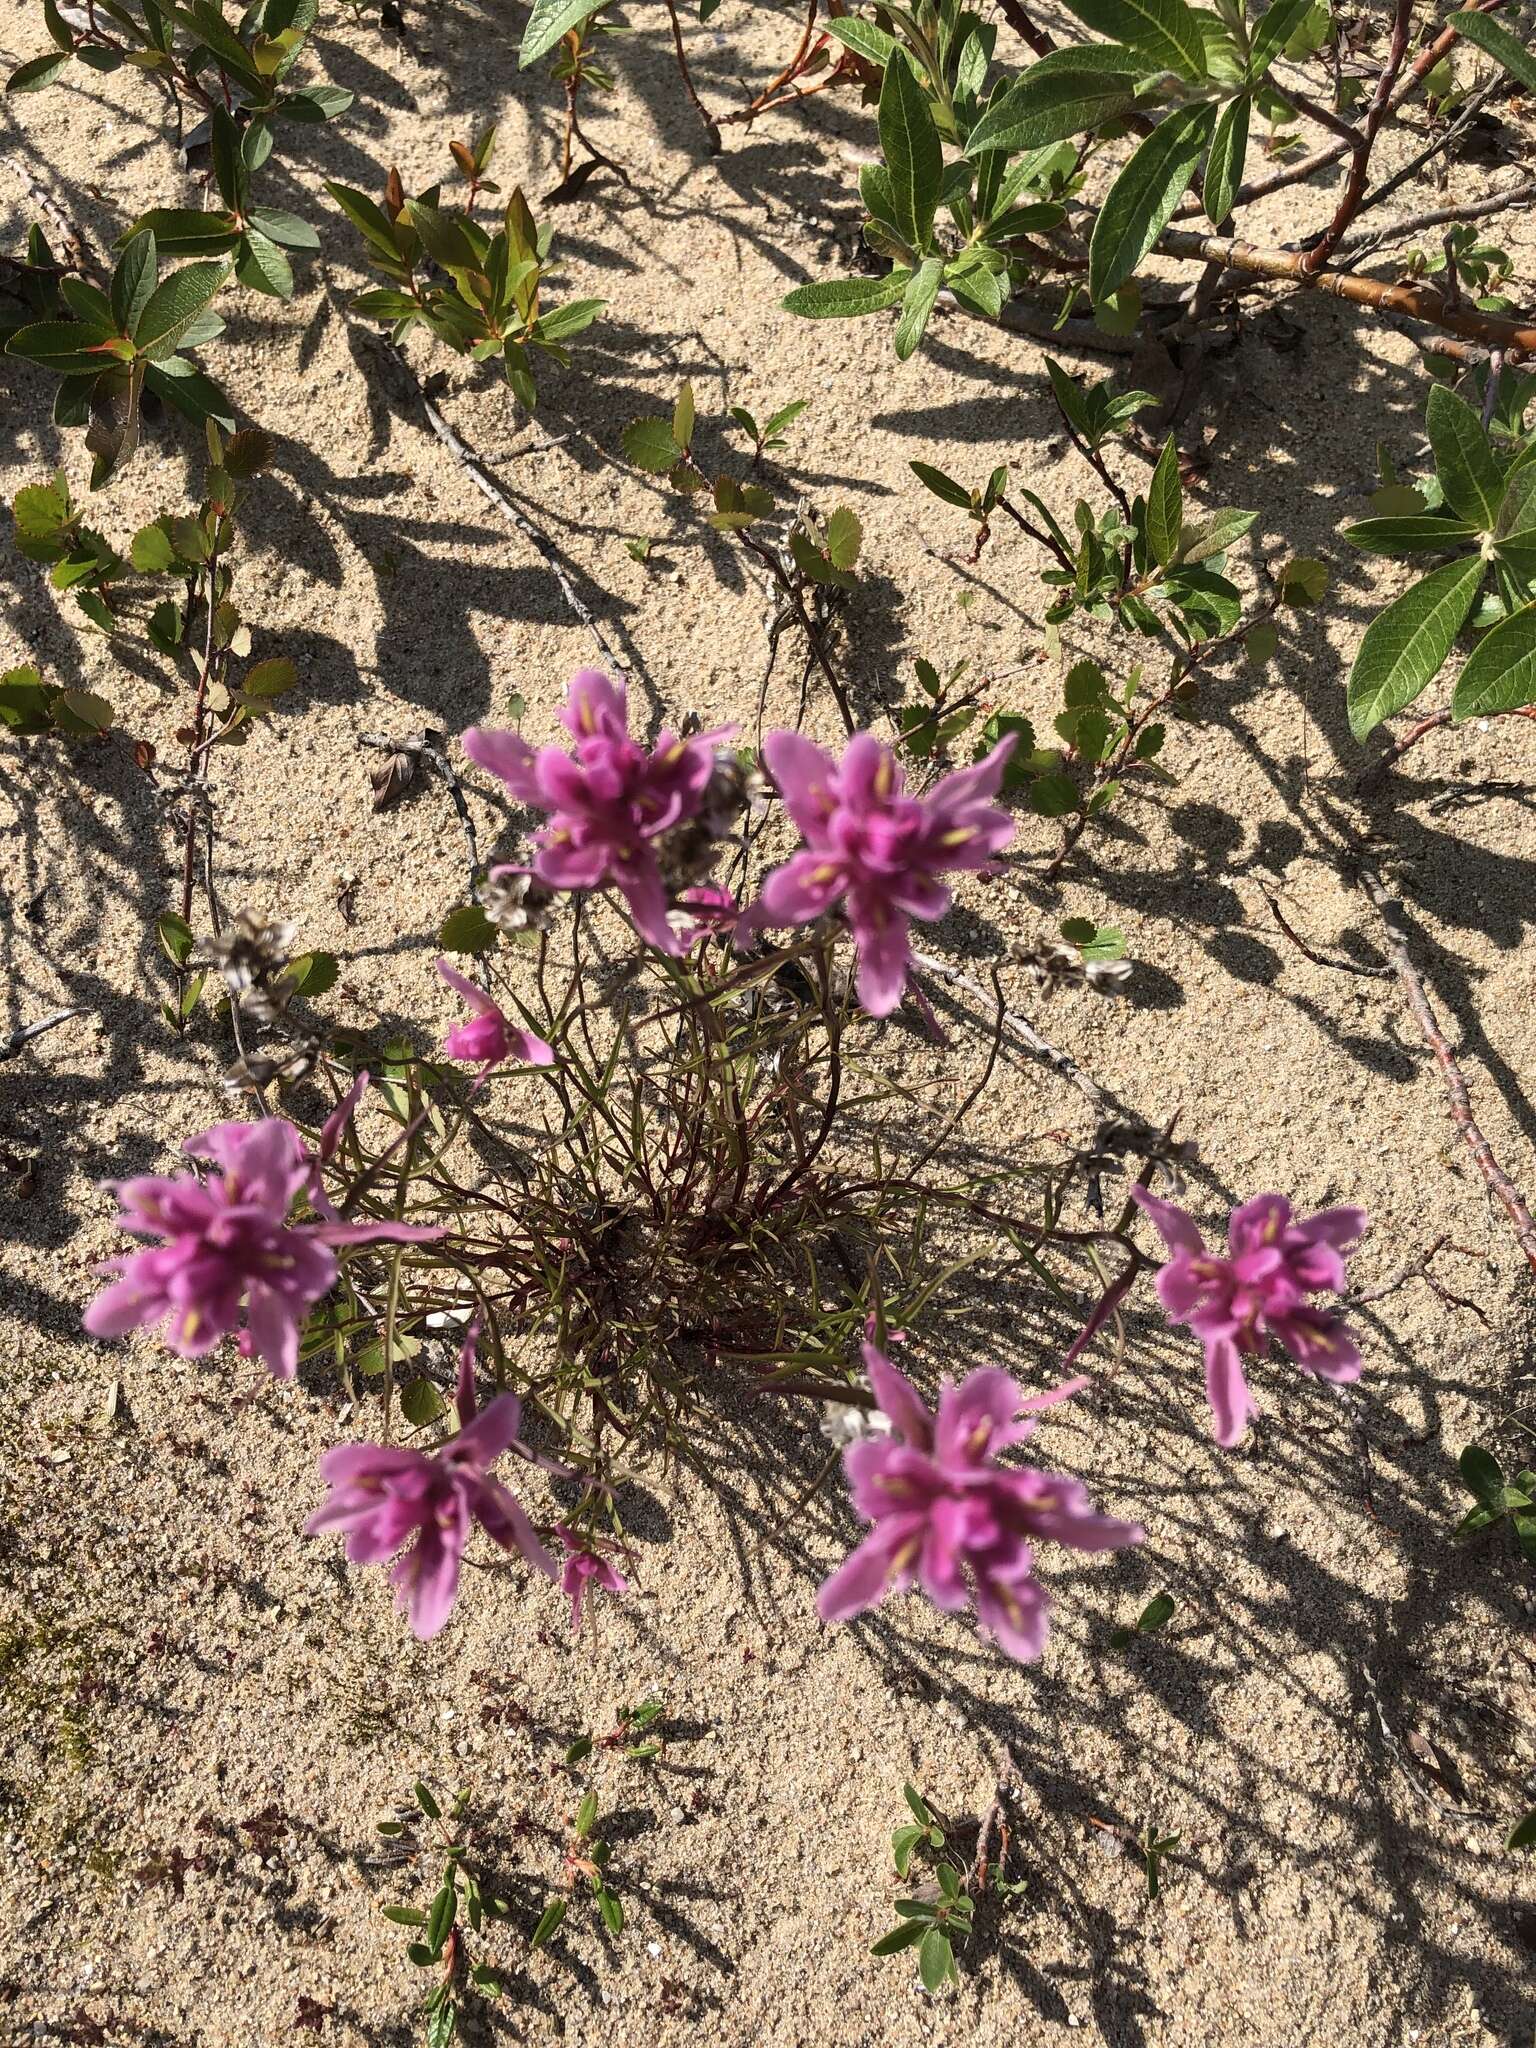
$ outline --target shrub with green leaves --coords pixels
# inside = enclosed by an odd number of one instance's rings
[[[570,299],[552,307],[545,305],[553,230],[537,225],[520,186],[513,189],[495,231],[487,231],[471,215],[478,186],[472,178],[464,210],[455,213],[443,206],[441,187],[434,186],[418,198],[407,197],[395,172],[390,173],[382,205],[357,190],[332,182],[326,187],[365,242],[369,263],[389,281],[352,299],[353,314],[388,324],[397,342],[418,322],[457,353],[479,362],[497,358],[516,398],[531,412],[538,400],[533,365],[540,354],[565,365],[571,360],[565,343],[588,328],[604,308],[601,299]],[[489,154],[489,141],[482,137],[481,169]]]

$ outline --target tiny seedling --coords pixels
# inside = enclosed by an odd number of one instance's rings
[[[1116,1628],[1110,1637],[1111,1646],[1117,1650],[1126,1648],[1139,1636],[1155,1635],[1162,1632],[1175,1612],[1176,1604],[1172,1596],[1166,1593],[1160,1593],[1151,1599],[1141,1611],[1134,1624]]]
[[[1484,1448],[1471,1444],[1463,1450],[1457,1463],[1464,1483],[1475,1497],[1476,1505],[1461,1519],[1453,1533],[1453,1540],[1464,1540],[1507,1519],[1523,1558],[1536,1564],[1536,1470],[1522,1469],[1507,1483],[1499,1462]]]

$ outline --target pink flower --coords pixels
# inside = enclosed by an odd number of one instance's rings
[[[579,1633],[586,1590],[590,1581],[617,1596],[627,1593],[628,1583],[615,1567],[590,1549],[567,1526],[559,1525],[554,1532],[568,1554],[561,1574],[561,1590],[570,1599],[572,1634]]]
[[[905,795],[902,772],[890,747],[865,732],[852,737],[840,763],[797,733],[779,731],[766,738],[763,756],[806,847],[766,878],[761,899],[770,922],[793,925],[813,921],[841,900],[858,949],[857,990],[863,1007],[876,1016],[888,1015],[901,1000],[910,962],[909,919],[936,920],[950,907],[951,891],[936,879],[944,871],[981,869],[1012,839],[1014,827],[1009,815],[989,802],[999,790],[1014,739],[1006,737],[982,762],[944,777],[925,798]]]
[[[471,1006],[472,1018],[452,1029],[443,1041],[443,1049],[450,1058],[480,1065],[485,1073],[511,1058],[532,1066],[554,1065],[555,1053],[548,1043],[531,1032],[513,1027],[495,1001],[441,957],[435,963],[440,976]]]
[[[95,1336],[116,1337],[137,1326],[160,1324],[169,1348],[185,1357],[201,1357],[238,1325],[243,1299],[246,1320],[238,1341],[242,1356],[260,1355],[278,1378],[295,1374],[302,1320],[337,1278],[336,1246],[381,1240],[423,1243],[442,1236],[441,1229],[381,1221],[346,1224],[332,1214],[318,1222],[289,1226],[286,1215],[300,1194],[326,1209],[315,1166],[291,1123],[269,1117],[255,1124],[228,1121],[184,1142],[183,1151],[213,1161],[217,1169],[203,1181],[192,1175],[142,1177],[115,1184],[121,1227],[139,1236],[164,1240],[160,1246],[109,1261],[97,1270],[122,1275],[87,1308],[83,1326]]]
[[[638,932],[660,950],[675,954],[687,949],[668,921],[668,898],[653,844],[658,836],[698,813],[715,767],[716,750],[735,728],[724,728],[683,740],[664,730],[649,753],[627,733],[627,688],[592,670],[580,670],[572,680],[560,719],[577,742],[573,755],[551,746],[535,751],[515,732],[479,727],[463,733],[463,746],[472,759],[498,777],[518,801],[549,813],[549,822],[539,836],[533,873],[552,888],[584,890],[613,886],[624,896]]]
[[[506,1486],[489,1475],[489,1468],[509,1448],[531,1455],[519,1441],[520,1405],[515,1395],[502,1394],[477,1416],[474,1388],[476,1329],[472,1328],[461,1352],[457,1406],[461,1426],[457,1435],[435,1453],[364,1443],[338,1446],[320,1458],[319,1470],[332,1491],[305,1525],[306,1535],[336,1528],[347,1530],[346,1555],[354,1564],[384,1563],[408,1544],[390,1576],[417,1638],[431,1638],[445,1625],[457,1599],[463,1551],[476,1521],[504,1549],[517,1552],[552,1580],[557,1569],[519,1502]]]
[[[1132,1194],[1157,1229],[1172,1256],[1157,1275],[1157,1292],[1170,1321],[1190,1327],[1201,1338],[1205,1355],[1207,1394],[1215,1419],[1215,1438],[1224,1448],[1236,1445],[1257,1410],[1240,1359],[1263,1356],[1273,1337],[1305,1373],[1336,1382],[1351,1382],[1360,1376],[1360,1354],[1342,1319],[1308,1303],[1315,1292],[1343,1293],[1346,1283],[1344,1256],[1367,1227],[1365,1211],[1341,1206],[1295,1222],[1289,1201],[1279,1194],[1262,1194],[1230,1213],[1228,1257],[1208,1251],[1196,1226],[1183,1209],[1136,1186]]]
[[[978,1621],[1008,1655],[1025,1661],[1039,1656],[1046,1640],[1048,1596],[1033,1578],[1033,1542],[1045,1538],[1090,1551],[1140,1542],[1140,1527],[1094,1514],[1080,1482],[1029,1467],[1003,1468],[997,1454],[1028,1437],[1036,1426],[1028,1413],[1068,1397],[1087,1383],[1079,1378],[1042,1396],[1027,1397],[1001,1368],[978,1368],[959,1387],[943,1382],[935,1415],[875,1344],[865,1343],[863,1355],[872,1389],[895,1435],[854,1442],[843,1455],[853,1503],[872,1530],[820,1589],[816,1605],[823,1621],[843,1621],[917,1582],[937,1606],[963,1610],[973,1594]]]

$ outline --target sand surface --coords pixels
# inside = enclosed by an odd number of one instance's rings
[[[166,1167],[181,1136],[216,1118],[226,1046],[212,1025],[171,1040],[153,919],[170,899],[176,850],[130,742],[171,743],[185,708],[66,613],[37,569],[6,546],[0,657],[107,693],[120,723],[99,745],[0,742],[2,1031],[65,1003],[87,1012],[0,1070],[5,1365],[0,1586],[0,2018],[21,2042],[404,2044],[420,1980],[379,1906],[426,1890],[377,1831],[417,1779],[463,1785],[521,1917],[488,1947],[511,1987],[479,2039],[817,2044],[1086,2040],[1120,2048],[1526,2044],[1536,2023],[1533,1870],[1500,1843],[1535,1791],[1531,1576],[1504,1539],[1453,1549],[1463,1445],[1530,1458],[1531,1275],[1447,1120],[1444,1090],[1392,982],[1314,965],[1280,932],[1267,895],[1315,948],[1379,963],[1379,929],[1339,863],[1349,836],[1371,829],[1490,1140],[1515,1179],[1536,1188],[1530,728],[1436,734],[1371,811],[1358,806],[1341,684],[1372,605],[1407,579],[1336,540],[1374,488],[1377,439],[1411,463],[1427,379],[1409,340],[1308,302],[1289,349],[1259,327],[1212,375],[1205,502],[1259,507],[1241,571],[1300,552],[1330,561],[1333,601],[1289,622],[1269,671],[1220,670],[1163,756],[1174,783],[1127,806],[1049,889],[1037,880],[1055,828],[1026,817],[1017,862],[931,937],[936,950],[974,963],[1077,912],[1122,925],[1139,971],[1126,1001],[1063,997],[1042,1020],[1117,1095],[1199,1139],[1191,1199],[1207,1222],[1261,1188],[1370,1208],[1360,1281],[1381,1285],[1443,1235],[1450,1306],[1415,1282],[1358,1315],[1368,1366],[1357,1404],[1268,1365],[1254,1381],[1268,1419],[1236,1456],[1210,1444],[1195,1348],[1139,1299],[1128,1361],[1049,1427],[1049,1451],[1150,1534],[1135,1555],[1053,1563],[1055,1635],[1038,1667],[1016,1669],[916,1600],[830,1633],[814,1621],[813,1588],[854,1531],[836,1487],[785,1520],[824,1451],[811,1419],[721,1410],[717,1488],[648,1475],[639,1589],[572,1646],[558,1595],[517,1571],[480,1575],[447,1634],[419,1648],[390,1609],[385,1583],[297,1532],[319,1497],[314,1458],[349,1427],[324,1375],[284,1388],[227,1355],[210,1368],[80,1335],[94,1262],[118,1247],[101,1179]],[[1065,516],[1089,480],[1060,433],[1035,342],[950,316],[920,359],[896,365],[886,322],[796,324],[777,305],[793,283],[845,271],[860,217],[850,153],[869,149],[874,122],[845,97],[768,118],[710,163],[647,10],[591,131],[631,172],[555,213],[570,289],[611,303],[530,424],[499,382],[413,340],[449,417],[556,542],[636,672],[641,717],[753,718],[766,647],[761,595],[675,498],[615,459],[621,427],[693,378],[702,414],[809,399],[774,486],[862,518],[868,573],[847,617],[846,668],[872,722],[909,687],[913,655],[1021,672],[998,691],[1045,726],[1059,701],[1032,554],[1010,532],[969,572],[936,558],[966,536],[908,472],[913,454],[969,479],[1006,460]],[[273,196],[322,226],[291,306],[238,294],[213,368],[279,453],[251,493],[241,591],[264,652],[292,655],[302,678],[262,742],[216,761],[222,890],[344,958],[331,1013],[433,1042],[454,1011],[432,971],[433,930],[463,889],[459,826],[433,783],[375,816],[357,734],[495,720],[518,692],[536,738],[590,644],[527,543],[505,527],[342,321],[357,242],[322,194],[323,176],[377,190],[390,160],[416,189],[446,168],[446,141],[500,120],[499,174],[542,192],[556,181],[559,88],[514,68],[522,17],[445,0],[398,37],[336,17],[317,39],[326,75],[359,95],[348,118],[305,134]],[[1014,1769],[1015,1872],[1023,1879],[958,1992],[930,2002],[905,1959],[870,1958],[894,1896],[888,1845],[909,1776],[955,1813],[978,1813]],[[142,83],[78,71],[74,85],[0,107],[0,137],[102,248],[147,204],[197,203]],[[582,1899],[553,1950],[527,1958],[528,1910],[559,1887],[559,1839],[586,1781],[597,1786],[629,1924],[610,1942]],[[1082,1097],[1019,1054],[974,1118],[975,1145],[1045,1149],[1091,1132]],[[704,96],[721,109],[770,78],[794,41],[789,15],[731,6],[691,37]],[[7,494],[63,462],[83,491],[85,451],[48,425],[49,380],[0,360],[0,458]],[[187,501],[202,474],[191,435],[164,430],[91,510],[114,540]],[[987,1353],[1044,1385],[1065,1326],[1024,1287],[962,1302]],[[929,1050],[905,1023],[865,1033],[868,1056],[918,1066],[945,1102],[973,1076],[983,1037],[944,999],[953,1045]],[[560,1769],[566,1745],[650,1693],[667,1708],[662,1759]],[[1179,1836],[1158,1900],[1100,1820]],[[1109,1633],[1163,1588],[1179,1602],[1167,1634],[1116,1652]],[[43,45],[37,11],[5,1],[0,52],[7,69]],[[1275,234],[1327,215],[1327,185],[1274,205]],[[786,643],[769,711],[793,718],[799,671]],[[0,177],[2,246],[17,247],[27,202]],[[1536,235],[1500,222],[1528,300]],[[487,843],[506,814],[471,780]],[[1410,1735],[1446,1762],[1443,1784],[1412,1761]],[[1450,191],[1482,190],[1491,171],[1454,168]]]

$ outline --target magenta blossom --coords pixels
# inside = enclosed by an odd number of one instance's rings
[[[384,1563],[405,1548],[390,1577],[417,1638],[430,1639],[445,1625],[457,1599],[463,1551],[476,1521],[504,1549],[517,1552],[552,1580],[557,1569],[519,1502],[506,1486],[489,1475],[489,1468],[510,1448],[531,1456],[519,1441],[520,1403],[511,1393],[498,1396],[477,1416],[474,1383],[476,1328],[472,1328],[461,1352],[457,1401],[460,1431],[435,1453],[368,1443],[338,1446],[322,1456],[318,1468],[332,1491],[305,1525],[306,1535],[337,1528],[347,1531],[346,1556],[356,1564]]]
[[[612,886],[621,892],[641,935],[662,951],[675,954],[686,948],[668,920],[668,898],[653,844],[660,834],[698,814],[713,773],[717,748],[735,728],[724,728],[682,740],[665,730],[649,753],[628,732],[626,687],[593,670],[580,670],[572,680],[560,719],[577,742],[573,755],[549,745],[535,752],[518,733],[479,726],[463,733],[462,742],[469,757],[498,777],[518,801],[549,813],[533,865],[534,875],[553,888],[583,890]]]
[[[613,1565],[594,1552],[568,1526],[560,1525],[554,1532],[568,1554],[561,1575],[561,1590],[569,1598],[573,1634],[579,1633],[586,1591],[590,1581],[618,1597],[628,1592],[628,1582]]]
[[[336,1281],[338,1246],[381,1240],[420,1242],[439,1238],[442,1230],[385,1221],[346,1223],[337,1219],[320,1191],[317,1171],[292,1124],[269,1117],[254,1124],[228,1121],[184,1142],[183,1151],[212,1161],[217,1169],[203,1181],[190,1174],[116,1182],[121,1227],[139,1236],[164,1240],[161,1245],[109,1261],[97,1270],[122,1276],[86,1309],[83,1326],[93,1335],[112,1338],[140,1325],[160,1325],[169,1348],[186,1357],[202,1357],[239,1323],[242,1299],[246,1312],[238,1343],[242,1355],[260,1354],[276,1377],[289,1378],[295,1373],[302,1319]],[[301,1194],[321,1209],[322,1221],[289,1225],[287,1215]]]
[[[452,967],[448,961],[440,957],[436,963],[438,973],[468,1004],[473,1014],[470,1019],[449,1030],[442,1047],[449,1058],[480,1065],[485,1073],[512,1058],[532,1066],[548,1066],[555,1063],[554,1050],[545,1040],[530,1032],[513,1026],[493,998]]]
[[[937,879],[942,872],[983,868],[1012,839],[1015,826],[1005,811],[993,806],[1014,741],[1010,735],[977,764],[944,777],[924,798],[905,794],[902,771],[890,747],[865,732],[852,737],[840,762],[796,732],[779,731],[766,738],[763,756],[806,846],[765,880],[761,899],[769,922],[791,925],[813,921],[841,901],[857,946],[857,991],[864,1008],[878,1017],[889,1014],[901,999],[911,959],[909,919],[936,920],[949,908],[952,892]]]
[[[973,1595],[978,1621],[1008,1655],[1025,1661],[1039,1656],[1046,1640],[1048,1596],[1033,1578],[1033,1542],[1044,1538],[1085,1550],[1111,1549],[1141,1541],[1139,1526],[1095,1514],[1079,1481],[1029,1467],[1003,1468],[997,1454],[1028,1437],[1036,1426],[1029,1413],[1066,1398],[1087,1383],[1080,1378],[1041,1396],[1025,1397],[1010,1375],[998,1367],[974,1370],[959,1387],[944,1381],[934,1415],[914,1387],[872,1342],[862,1353],[874,1395],[895,1434],[853,1442],[843,1455],[853,1503],[872,1529],[818,1593],[817,1609],[824,1621],[844,1621],[917,1582],[938,1607],[961,1610]]]
[[[1171,1322],[1188,1325],[1201,1339],[1205,1355],[1207,1393],[1215,1420],[1215,1438],[1224,1448],[1237,1444],[1258,1409],[1246,1382],[1241,1358],[1263,1356],[1273,1337],[1305,1373],[1335,1382],[1351,1382],[1360,1376],[1360,1354],[1342,1319],[1309,1303],[1312,1293],[1345,1291],[1344,1257],[1367,1227],[1365,1211],[1343,1206],[1294,1221],[1290,1201],[1278,1194],[1262,1194],[1230,1213],[1227,1257],[1208,1251],[1197,1227],[1183,1209],[1138,1187],[1131,1191],[1173,1255],[1157,1274],[1157,1293]]]

